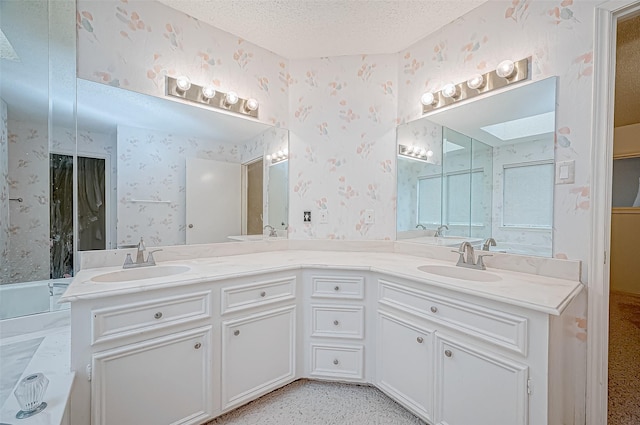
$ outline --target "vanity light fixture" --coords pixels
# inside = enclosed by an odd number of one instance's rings
[[[423,106],[423,114],[427,113],[439,108],[451,105],[458,102],[528,79],[529,75],[529,68],[530,58],[525,58],[518,61],[505,60],[499,63],[498,67],[494,70],[483,74],[475,74],[462,83],[456,84],[450,83],[443,86],[441,90],[436,92],[427,92],[422,95],[420,99]]]
[[[258,117],[259,102],[254,98],[247,99],[240,98],[234,91],[224,92],[218,91],[211,85],[202,86],[191,83],[188,77],[182,76],[177,78],[165,76],[165,85],[166,95],[175,97],[199,104],[229,111],[256,118]]]
[[[474,90],[483,88],[485,84],[485,82],[484,77],[480,74],[476,74],[472,76],[472,77],[468,79],[466,83],[469,88]]]
[[[427,149],[422,147],[399,144],[398,147],[398,154],[403,157],[426,162],[429,162],[428,159],[433,156],[433,151]]]
[[[277,151],[274,153],[265,155],[265,160],[270,161],[270,165],[272,165],[277,163],[282,162],[288,159],[288,149],[285,148]]]

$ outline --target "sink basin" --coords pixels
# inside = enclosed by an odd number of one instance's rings
[[[472,281],[487,282],[496,282],[502,280],[501,276],[482,270],[478,270],[454,266],[428,265],[418,267],[419,270],[428,273],[452,278]]]
[[[190,270],[190,267],[177,265],[175,266],[153,266],[122,270],[99,275],[91,278],[91,281],[99,283],[109,283],[133,281],[170,276],[180,274]]]

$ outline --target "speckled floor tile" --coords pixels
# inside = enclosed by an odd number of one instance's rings
[[[357,425],[407,425],[411,424],[424,425],[425,423],[389,398],[375,387],[308,380],[299,380],[209,422],[205,425]]]
[[[609,355],[609,372],[608,425],[640,425],[640,297],[633,296],[626,294],[611,292],[610,297]]]

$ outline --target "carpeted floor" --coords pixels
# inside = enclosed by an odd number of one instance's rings
[[[424,425],[425,423],[410,413],[374,387],[307,380],[299,380],[211,421],[204,425],[357,425]]]
[[[608,387],[609,391],[608,406],[608,425],[640,425],[640,297],[622,293],[612,292],[610,296],[609,354],[609,378]]]

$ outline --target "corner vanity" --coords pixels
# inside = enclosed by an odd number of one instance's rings
[[[358,249],[341,243],[302,243],[278,241],[226,244],[235,255],[224,255],[221,247],[168,247],[156,256],[158,266],[135,270],[121,270],[122,250],[99,254],[105,257],[79,273],[63,298],[71,303],[72,327],[72,368],[78,373],[70,404],[73,425],[172,424],[201,424],[301,377],[373,385],[430,424],[466,425],[470,424],[549,425],[573,423],[575,383],[581,379],[579,339],[574,335],[575,319],[585,308],[578,263],[546,259],[512,258],[511,269],[537,268],[538,275],[493,268],[485,271],[455,268],[456,254],[443,247],[428,247],[431,259],[412,251],[412,243],[361,243]],[[505,258],[492,258],[495,264],[508,262]]]

